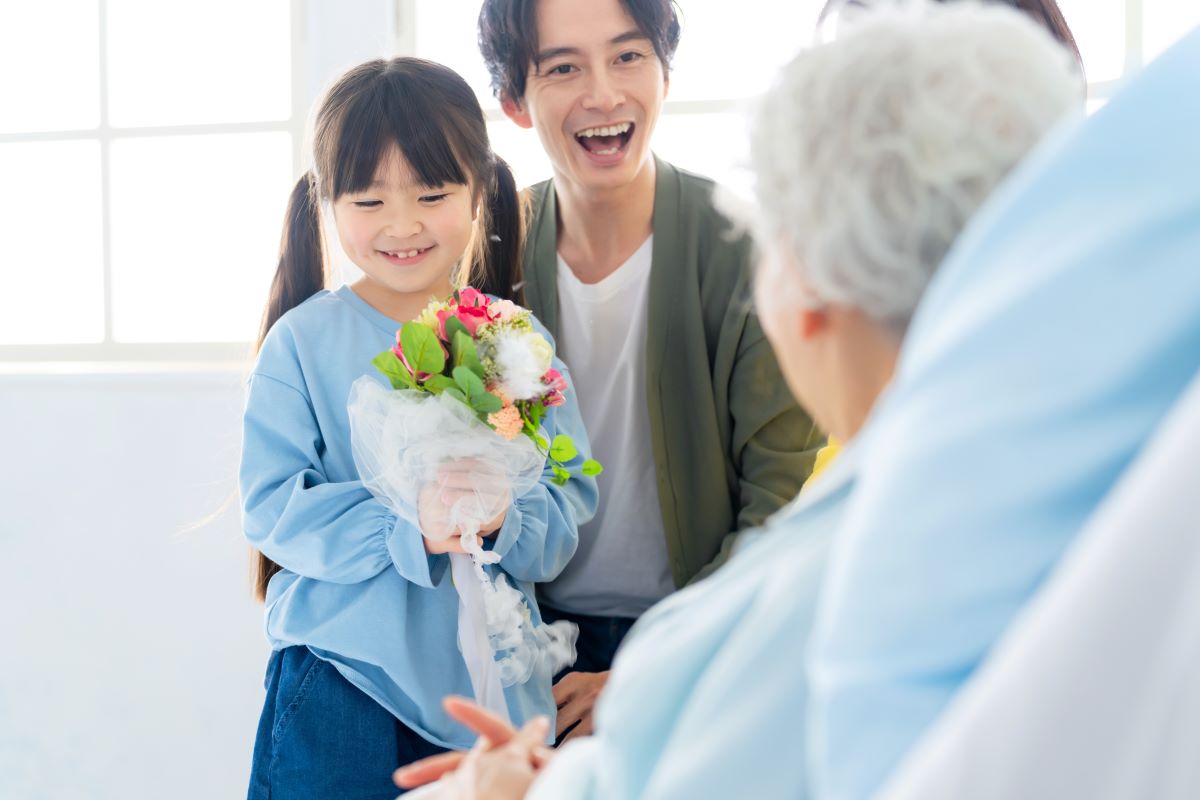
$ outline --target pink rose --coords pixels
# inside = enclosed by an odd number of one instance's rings
[[[474,288],[468,287],[459,292],[459,299],[458,303],[460,307],[475,308],[485,308],[489,305],[490,301],[488,297]]]
[[[565,397],[561,391],[555,391],[543,398],[542,401],[543,405],[549,408],[563,405],[565,402]]]

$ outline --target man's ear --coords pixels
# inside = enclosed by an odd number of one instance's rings
[[[501,91],[500,98],[501,109],[507,117],[519,126],[523,128],[528,129],[533,127],[533,123],[529,114],[519,102],[512,99],[507,92]]]

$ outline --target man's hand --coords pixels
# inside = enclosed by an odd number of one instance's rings
[[[593,731],[592,711],[607,681],[609,673],[606,671],[597,673],[573,672],[566,675],[553,687],[553,694],[558,711],[556,737],[561,737],[564,731],[575,725],[574,729],[561,741],[564,742],[576,737],[589,736]]]
[[[533,719],[520,731],[482,707],[465,698],[447,697],[443,704],[449,715],[481,736],[470,752],[451,752],[423,759],[394,772],[394,780],[399,787],[409,789],[427,784],[449,775],[445,791],[438,794],[438,798],[522,797],[536,774],[553,754],[544,744],[549,725],[544,718]]]

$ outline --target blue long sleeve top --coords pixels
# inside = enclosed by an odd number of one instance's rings
[[[895,378],[866,431],[856,494],[836,539],[814,635],[810,745],[818,797],[838,800],[873,797],[983,660],[1051,571],[1200,367],[1200,105],[1194,99],[1200,60],[1200,29],[1159,58],[1085,123],[1058,131],[1022,165],[971,222],[936,275],[909,329]]]
[[[431,742],[446,747],[470,747],[474,737],[443,713],[441,701],[446,694],[472,695],[470,679],[457,643],[458,595],[450,579],[448,556],[426,554],[419,529],[397,516],[362,485],[351,452],[347,399],[353,381],[366,374],[387,385],[371,364],[372,357],[394,345],[398,323],[370,306],[347,286],[317,294],[279,319],[267,336],[248,382],[240,479],[245,534],[251,544],[283,568],[270,580],[266,601],[266,632],[273,649],[302,644],[335,666],[345,678]],[[488,571],[504,571],[525,597],[536,625],[540,620],[532,583],[553,579],[577,549],[577,526],[593,516],[598,498],[594,478],[573,478],[563,487],[552,485],[548,469],[541,481],[513,503],[499,532],[485,541],[503,560]],[[554,718],[550,674],[536,674],[527,682],[504,690],[514,723],[542,713]],[[573,388],[567,389],[565,405],[549,410],[543,424],[550,437],[561,432],[573,436],[580,453],[567,467],[578,468],[590,450]],[[554,364],[571,383],[568,369],[556,359]]]
[[[804,723],[808,695],[805,674],[810,631],[830,547],[854,485],[857,461],[851,444],[820,477],[813,480],[794,502],[769,519],[765,527],[743,535],[730,561],[713,575],[661,601],[639,620],[615,659],[609,681],[596,708],[596,733],[563,747],[535,783],[528,800],[672,800],[680,798],[807,798],[809,790],[804,761]]]

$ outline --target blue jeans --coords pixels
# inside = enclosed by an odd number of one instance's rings
[[[548,623],[563,619],[575,623],[580,628],[577,643],[577,661],[554,677],[555,683],[569,672],[601,672],[609,670],[618,648],[637,618],[595,616],[572,613],[556,609],[540,601],[539,606],[543,619]]]
[[[265,685],[267,692],[254,747],[248,800],[368,800],[391,800],[401,793],[390,777],[396,768],[445,750],[428,742],[344,678],[333,665],[316,657],[304,646],[294,646],[273,652],[268,663]]]

